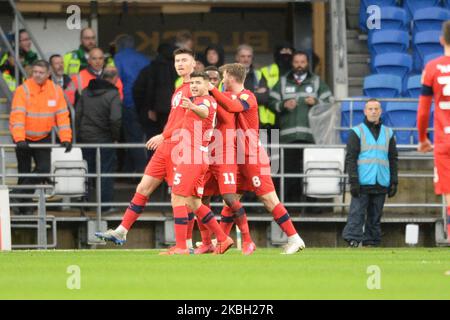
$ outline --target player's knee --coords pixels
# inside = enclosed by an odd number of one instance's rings
[[[231,207],[233,206],[233,204],[237,199],[234,194],[223,194],[222,197],[226,206]]]
[[[211,198],[210,196],[204,196],[202,199],[202,203],[207,206],[211,205],[210,204]]]
[[[147,179],[142,179],[140,183],[138,185],[135,191],[143,195],[148,196],[151,194],[154,189],[154,187],[152,181]]]
[[[270,193],[263,195],[259,197],[262,202],[267,210],[271,212],[280,202],[275,192],[270,192]]]

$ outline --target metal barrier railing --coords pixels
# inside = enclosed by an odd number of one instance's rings
[[[109,174],[101,173],[101,156],[100,149],[105,148],[121,149],[136,148],[143,148],[144,144],[114,144],[75,144],[74,147],[87,148],[96,148],[96,162],[97,164],[95,173],[89,172],[80,176],[57,174],[29,174],[7,173],[5,165],[5,149],[16,147],[12,144],[0,144],[0,158],[1,164],[0,171],[1,184],[5,184],[7,178],[28,177],[43,177],[47,178],[64,177],[73,177],[96,178],[96,198],[95,202],[80,202],[78,203],[70,202],[69,207],[90,207],[96,209],[96,226],[100,227],[102,220],[102,207],[126,207],[130,203],[118,202],[103,203],[101,199],[101,177],[122,178],[139,177],[143,174],[125,173],[111,173]],[[286,207],[326,207],[345,208],[350,205],[345,202],[345,198],[340,202],[285,202],[285,180],[291,178],[319,177],[322,178],[342,178],[345,184],[348,176],[346,174],[308,175],[301,173],[284,173],[284,161],[280,161],[280,171],[271,176],[279,179],[280,199]],[[38,244],[35,248],[51,247],[56,246],[55,239],[53,244],[49,245],[43,240],[44,225],[48,218],[46,215],[46,208],[51,208],[68,206],[68,202],[46,202],[44,189],[52,188],[53,186],[37,185],[35,186],[8,186],[12,189],[21,188],[34,188],[38,189],[39,199],[38,207],[39,227],[40,233]],[[279,147],[279,158],[284,160],[285,149],[323,148],[345,148],[345,145],[330,145],[324,146],[305,144],[281,144],[277,145],[269,145],[269,151]],[[420,160],[429,161],[434,158],[431,154],[426,155],[420,154],[414,151],[415,146],[407,145],[399,145],[398,148],[400,152],[399,160]],[[387,203],[386,208],[442,208],[444,215],[445,211],[445,203]],[[433,173],[399,173],[399,178],[411,178],[432,179]],[[171,207],[171,202],[149,202],[148,207]],[[54,148],[60,146],[53,144],[30,144],[30,148]],[[263,203],[248,202],[244,202],[243,205],[249,207],[262,207]],[[31,206],[36,206],[36,203],[13,203],[10,207]],[[215,202],[210,204],[214,207],[222,206],[221,202]],[[54,222],[53,230],[56,232],[56,222]]]

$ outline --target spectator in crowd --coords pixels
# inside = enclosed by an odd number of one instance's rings
[[[174,46],[163,42],[158,48],[158,56],[154,59],[150,65],[142,69],[135,82],[133,89],[133,95],[140,121],[148,139],[162,132],[163,128],[167,121],[170,110],[171,102],[171,97],[174,91],[174,84],[178,76],[174,67],[173,56]]]
[[[93,29],[88,27],[82,29],[80,33],[80,45],[78,49],[69,52],[64,55],[64,73],[70,76],[77,74],[81,71],[87,68],[89,64],[88,62],[89,52],[93,49],[97,47],[96,35]],[[114,62],[112,58],[108,57],[106,63],[107,66],[114,66]]]
[[[4,80],[8,86],[11,92],[14,92],[16,88],[15,67],[15,62],[14,57],[10,55],[6,52],[2,57],[1,61],[0,62],[0,71]]]
[[[221,81],[221,77],[220,72],[218,68],[214,66],[209,66],[205,68],[205,72],[208,76],[209,77],[209,81],[216,87],[219,88]]]
[[[140,124],[139,117],[133,96],[133,86],[141,70],[149,64],[150,60],[140,53],[135,48],[135,41],[132,36],[125,34],[118,37],[115,42],[117,52],[114,59],[121,81],[122,79],[124,93],[122,122],[125,142],[130,143],[144,143],[144,133]],[[127,172],[137,172],[142,173],[147,163],[147,156],[144,148],[140,149],[132,148],[127,150],[125,165]]]
[[[270,92],[269,104],[269,108],[277,114],[279,120],[280,134],[280,143],[284,144],[288,143],[293,144],[304,144],[315,143],[309,125],[308,114],[311,108],[318,104],[329,103],[333,101],[333,97],[331,92],[327,85],[316,75],[309,71],[308,55],[302,51],[298,51],[293,54],[292,61],[292,70],[280,77],[280,79]],[[299,173],[303,172],[303,149],[285,149],[284,160],[286,173]],[[286,201],[301,202],[302,196],[301,178],[290,178],[286,180]]]
[[[195,63],[194,72],[197,73],[205,71],[205,59],[201,53],[195,55]],[[178,86],[177,87],[178,89]]]
[[[210,44],[205,50],[204,57],[205,55],[205,63],[204,63],[206,67],[210,66],[214,66],[218,68],[222,66],[224,63],[224,50],[222,46],[217,44]]]
[[[31,49],[32,44],[31,39],[28,33],[25,29],[21,29],[20,31],[19,29],[19,54],[20,60],[24,68],[31,70],[32,65],[38,58],[37,54],[33,51]]]
[[[259,71],[267,86],[269,90],[272,89],[279,80],[281,76],[285,74],[292,69],[292,55],[295,50],[290,43],[287,42],[276,46],[274,50],[274,61],[272,64],[262,67]],[[260,127],[266,129],[271,129],[276,127],[276,114],[265,105],[260,103],[259,108],[259,113]]]
[[[49,58],[49,62],[51,67],[52,73],[51,78],[54,83],[60,86],[63,90],[65,94],[66,99],[70,104],[70,105],[74,106],[75,100],[75,93],[76,89],[74,84],[71,79],[68,75],[64,74],[64,64],[62,56],[58,54],[54,54]]]
[[[244,86],[247,89],[253,92],[259,104],[267,105],[269,96],[269,91],[267,87],[266,81],[261,77],[261,73],[253,68],[253,48],[246,44],[241,44],[237,49],[235,57],[236,62],[241,64],[245,66],[247,71]]]
[[[82,70],[77,74],[72,76],[72,80],[74,84],[76,91],[76,97],[75,101],[76,103],[77,97],[81,96],[82,90],[84,90],[92,79],[101,77],[104,70],[105,62],[104,64],[105,59],[103,51],[99,48],[95,47],[89,51],[88,63],[88,67]],[[116,83],[116,87],[118,88],[121,99],[123,99],[123,86],[122,82],[119,77]],[[114,68],[116,67],[108,66],[108,68]]]
[[[78,141],[82,143],[117,143],[120,138],[122,113],[122,105],[118,91],[115,84],[118,79],[118,75],[116,69],[112,68],[106,68],[101,77],[90,80],[88,87],[84,90],[76,106],[76,124]],[[106,174],[114,172],[116,161],[116,151],[111,148],[100,148],[101,166],[101,172]],[[107,177],[101,178],[101,202],[113,202],[114,179]],[[96,148],[82,148],[83,158],[87,161],[89,173],[96,173]],[[102,207],[104,211],[113,211],[114,209],[106,207]]]
[[[366,103],[364,111],[365,117],[364,122],[350,130],[350,134],[347,145],[346,166],[350,181],[352,198],[347,223],[343,231],[343,238],[348,242],[350,247],[358,247],[361,242],[363,246],[379,246],[381,239],[381,226],[380,222],[385,201],[386,193],[390,199],[397,193],[398,177],[398,155],[395,138],[391,129],[383,125],[381,121],[382,108],[380,102],[376,99],[371,99]]]
[[[27,80],[20,86],[16,90],[12,103],[12,109],[10,115],[10,130],[13,140],[16,145],[16,153],[18,164],[18,170],[19,174],[28,174],[32,172],[32,159],[34,160],[35,166],[33,173],[40,174],[45,174],[50,172],[50,149],[42,148],[30,148],[28,143],[51,143],[51,132],[53,127],[57,127],[59,136],[62,146],[66,148],[66,152],[70,152],[72,145],[72,132],[70,124],[69,113],[63,93],[62,89],[56,85],[49,79],[50,73],[50,67],[47,61],[41,60],[36,60],[32,66],[32,78]],[[39,184],[48,180],[41,177],[19,177],[18,185],[29,184]],[[30,207],[26,208],[21,208],[21,213],[30,213]],[[22,190],[21,193],[33,193],[33,190]]]
[[[175,46],[178,48],[183,48],[188,49],[194,51],[194,40],[192,34],[189,30],[181,30],[177,32],[175,39]]]

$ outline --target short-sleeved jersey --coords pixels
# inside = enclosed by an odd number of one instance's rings
[[[450,144],[450,56],[443,56],[429,62],[424,69],[422,76],[422,85],[432,88],[435,105],[434,118],[434,128],[435,132],[434,137],[434,142],[437,144]]]
[[[186,130],[189,134],[189,139],[185,139],[183,135],[183,146],[186,147],[196,148],[197,147],[206,147],[210,144],[211,138],[212,130],[215,124],[217,104],[214,98],[208,95],[209,96],[204,96],[192,98],[193,103],[199,106],[204,106],[209,109],[209,113],[207,118],[201,119],[197,114],[192,111],[187,112],[183,123],[182,130]]]
[[[190,89],[190,85],[187,81],[180,86],[180,87],[176,89],[172,96],[171,103],[171,107],[169,115],[168,120],[164,128],[164,131],[170,131],[179,123],[180,119],[184,117],[186,109],[181,106],[183,97],[190,98],[192,95]],[[166,142],[171,143],[176,143],[177,139],[176,138],[176,130],[174,133],[173,139],[166,139]]]

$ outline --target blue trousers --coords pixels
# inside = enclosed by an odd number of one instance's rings
[[[113,173],[115,168],[116,162],[116,149],[106,148],[104,149],[100,149],[101,165],[101,173]],[[105,177],[101,179],[101,202],[113,202],[114,182],[114,178],[109,177]],[[87,161],[89,173],[96,173],[96,148],[82,148],[83,158]],[[91,183],[88,184],[91,185]]]
[[[354,240],[361,242],[365,245],[379,245],[381,241],[381,218],[386,196],[386,194],[362,194],[358,197],[352,197],[347,222],[342,234],[343,238],[347,241]]]

